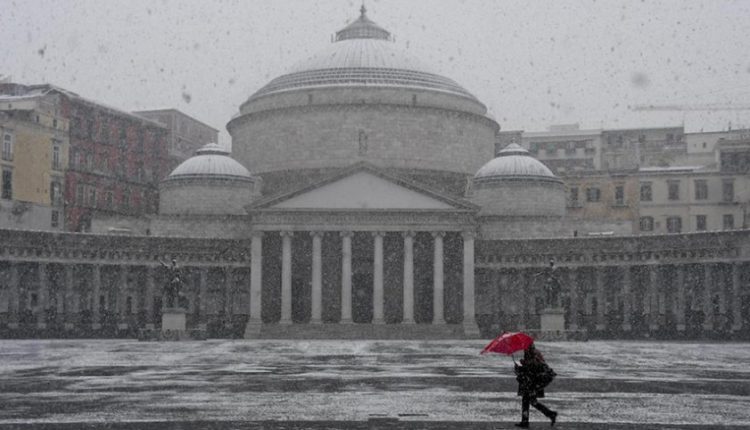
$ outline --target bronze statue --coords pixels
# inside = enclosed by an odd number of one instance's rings
[[[175,307],[180,306],[181,289],[182,285],[182,280],[179,267],[178,267],[175,259],[172,259],[171,266],[159,260],[160,264],[168,270],[168,280],[165,286],[164,291],[165,300],[164,301],[164,307]]]
[[[550,260],[550,264],[549,268],[537,274],[536,276],[544,276],[545,278],[544,290],[545,294],[545,307],[550,308],[557,308],[561,306],[560,299],[560,294],[562,287],[560,280],[555,274],[554,260]]]

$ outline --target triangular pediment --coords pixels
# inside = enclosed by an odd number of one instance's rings
[[[328,179],[282,196],[275,197],[253,206],[258,209],[289,210],[436,210],[471,210],[474,206],[462,200],[453,198],[431,190],[407,180],[391,176],[370,165],[360,164],[347,169]]]
[[[328,209],[453,209],[449,204],[364,171],[360,171],[333,182],[292,197],[273,206],[275,208]]]

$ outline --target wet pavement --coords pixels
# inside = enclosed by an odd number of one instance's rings
[[[0,428],[17,428],[208,429],[281,428],[296,429],[395,428],[476,429],[511,428],[521,413],[510,357],[478,355],[485,341],[222,341],[155,343],[120,340],[0,340]],[[750,343],[562,342],[538,344],[548,362],[558,373],[543,402],[560,413],[558,429],[696,428],[750,428]],[[542,415],[532,409],[532,428],[550,428]]]

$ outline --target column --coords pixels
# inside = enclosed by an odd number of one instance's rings
[[[155,291],[154,268],[153,266],[146,266],[146,290],[144,300],[146,330],[152,330],[155,328],[154,321],[154,297]],[[201,296],[201,300],[203,300],[203,296]]]
[[[713,322],[714,318],[713,301],[713,288],[714,286],[712,280],[712,266],[708,263],[703,263],[704,273],[704,288],[703,307],[704,317],[703,328],[705,331],[709,331],[713,330],[714,326]]]
[[[101,278],[101,265],[95,264],[92,268],[92,282],[93,286],[91,307],[93,324],[92,324],[94,329],[97,329],[101,327],[100,302]]]
[[[605,315],[607,304],[604,288],[605,267],[595,267],[595,283],[597,304],[596,327],[596,331],[602,331],[606,328]]]
[[[73,286],[73,267],[70,263],[64,264],[64,285],[65,291],[63,299],[64,305],[64,328],[67,330],[73,329],[75,318],[76,311],[77,313],[76,299]]]
[[[233,271],[231,266],[227,266],[223,268],[225,275],[225,282],[223,290],[223,307],[225,320],[224,323],[225,327],[231,326],[231,315],[233,314],[232,303],[233,277]]]
[[[742,329],[741,304],[741,294],[740,296],[741,280],[740,275],[741,263],[734,263],[731,265],[732,281],[732,314],[733,316],[732,331],[738,331]]]
[[[404,244],[404,253],[403,288],[403,324],[414,324],[414,257],[413,248],[415,233],[412,231],[403,232]]]
[[[208,304],[207,283],[208,269],[205,267],[199,267],[199,287],[198,285],[199,292],[199,328],[202,330],[207,330],[207,326],[208,318],[207,319]],[[153,280],[152,282],[152,288],[153,286]]]
[[[281,302],[281,309],[280,324],[291,324],[292,320],[292,247],[291,249],[293,232],[289,231],[282,231],[280,234],[282,238],[282,257]]]
[[[20,285],[18,277],[18,268],[16,262],[9,262],[10,276],[10,290],[9,307],[10,317],[9,328],[17,328],[19,320],[21,315],[20,302],[21,293],[20,289]]]
[[[657,287],[658,277],[657,266],[648,266],[649,281],[647,288],[649,314],[648,319],[650,331],[655,331],[658,329],[659,311],[657,303]]]
[[[341,231],[340,235],[342,239],[342,257],[341,280],[341,323],[352,323],[352,251],[351,246],[352,232],[348,231]]]
[[[444,273],[443,260],[444,256],[443,247],[443,242],[444,232],[433,232],[434,244],[433,275],[433,325],[445,324],[444,315]]]
[[[685,332],[685,284],[684,286],[685,278],[685,269],[683,265],[676,266],[677,298],[676,303],[677,307],[675,315],[677,332]]]
[[[47,263],[38,263],[37,270],[38,268],[39,296],[39,306],[40,310],[37,315],[37,327],[42,329],[47,327],[46,321],[49,304],[49,292],[48,290],[49,286],[47,270]]]
[[[515,308],[518,315],[518,330],[522,331],[526,329],[527,325],[526,316],[526,303],[527,293],[531,288],[531,274],[527,274],[527,270],[521,268],[516,271],[517,287],[515,294],[517,298]]]
[[[262,242],[263,232],[253,232],[251,239],[251,270],[250,291],[249,302],[250,300],[249,318],[250,322],[257,324],[261,324],[262,294]]]
[[[312,239],[312,268],[311,273],[312,277],[311,290],[311,323],[318,324],[322,322],[322,240],[323,232],[310,232]]]
[[[65,321],[66,315],[66,307],[67,287],[65,284],[67,278],[66,275],[66,269],[69,265],[65,264],[62,265],[63,271],[62,287],[57,281],[54,289],[55,305],[56,312],[58,321]],[[53,275],[50,275],[51,279],[55,277],[60,275],[56,270]],[[50,294],[52,294],[52,288],[50,288]]]
[[[464,335],[474,337],[479,336],[479,330],[475,318],[475,279],[474,264],[475,260],[474,245],[475,232],[462,232],[463,244],[463,323]],[[497,289],[497,286],[492,287]]]
[[[374,249],[373,280],[373,324],[384,324],[384,298],[383,275],[383,238],[385,234],[384,232],[374,232]]]
[[[569,330],[578,330],[578,296],[577,292],[578,288],[578,277],[577,272],[575,268],[571,268],[569,272],[569,279],[570,309],[570,313],[571,319],[568,325]]]
[[[630,318],[631,320],[631,270],[630,266],[625,266],[623,273],[623,286],[622,290],[623,310],[623,314],[622,331],[630,331],[631,329]]]
[[[127,326],[126,304],[127,290],[127,282],[128,266],[124,265],[119,265],[120,273],[118,285],[117,300],[118,320],[118,324],[119,328],[126,328]]]

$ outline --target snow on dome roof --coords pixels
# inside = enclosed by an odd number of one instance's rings
[[[519,180],[523,179],[556,182],[561,182],[548,167],[533,157],[526,149],[515,143],[511,143],[502,150],[498,152],[497,157],[487,163],[478,170],[474,177],[474,181],[482,182],[487,181],[508,179],[513,180]]]
[[[196,151],[196,155],[186,160],[176,167],[167,178],[167,180],[188,179],[194,178],[198,179],[203,178],[217,178],[239,180],[253,180],[252,176],[248,170],[238,162],[229,156],[230,152],[222,147],[215,143],[210,143],[205,145]]]
[[[302,89],[344,86],[401,87],[432,90],[450,93],[476,100],[474,96],[454,81],[439,74],[396,47],[389,32],[376,24],[366,16],[366,9],[362,6],[360,18],[336,33],[335,42],[328,47],[293,66],[290,72],[274,79],[250,97],[252,99],[270,94]]]

